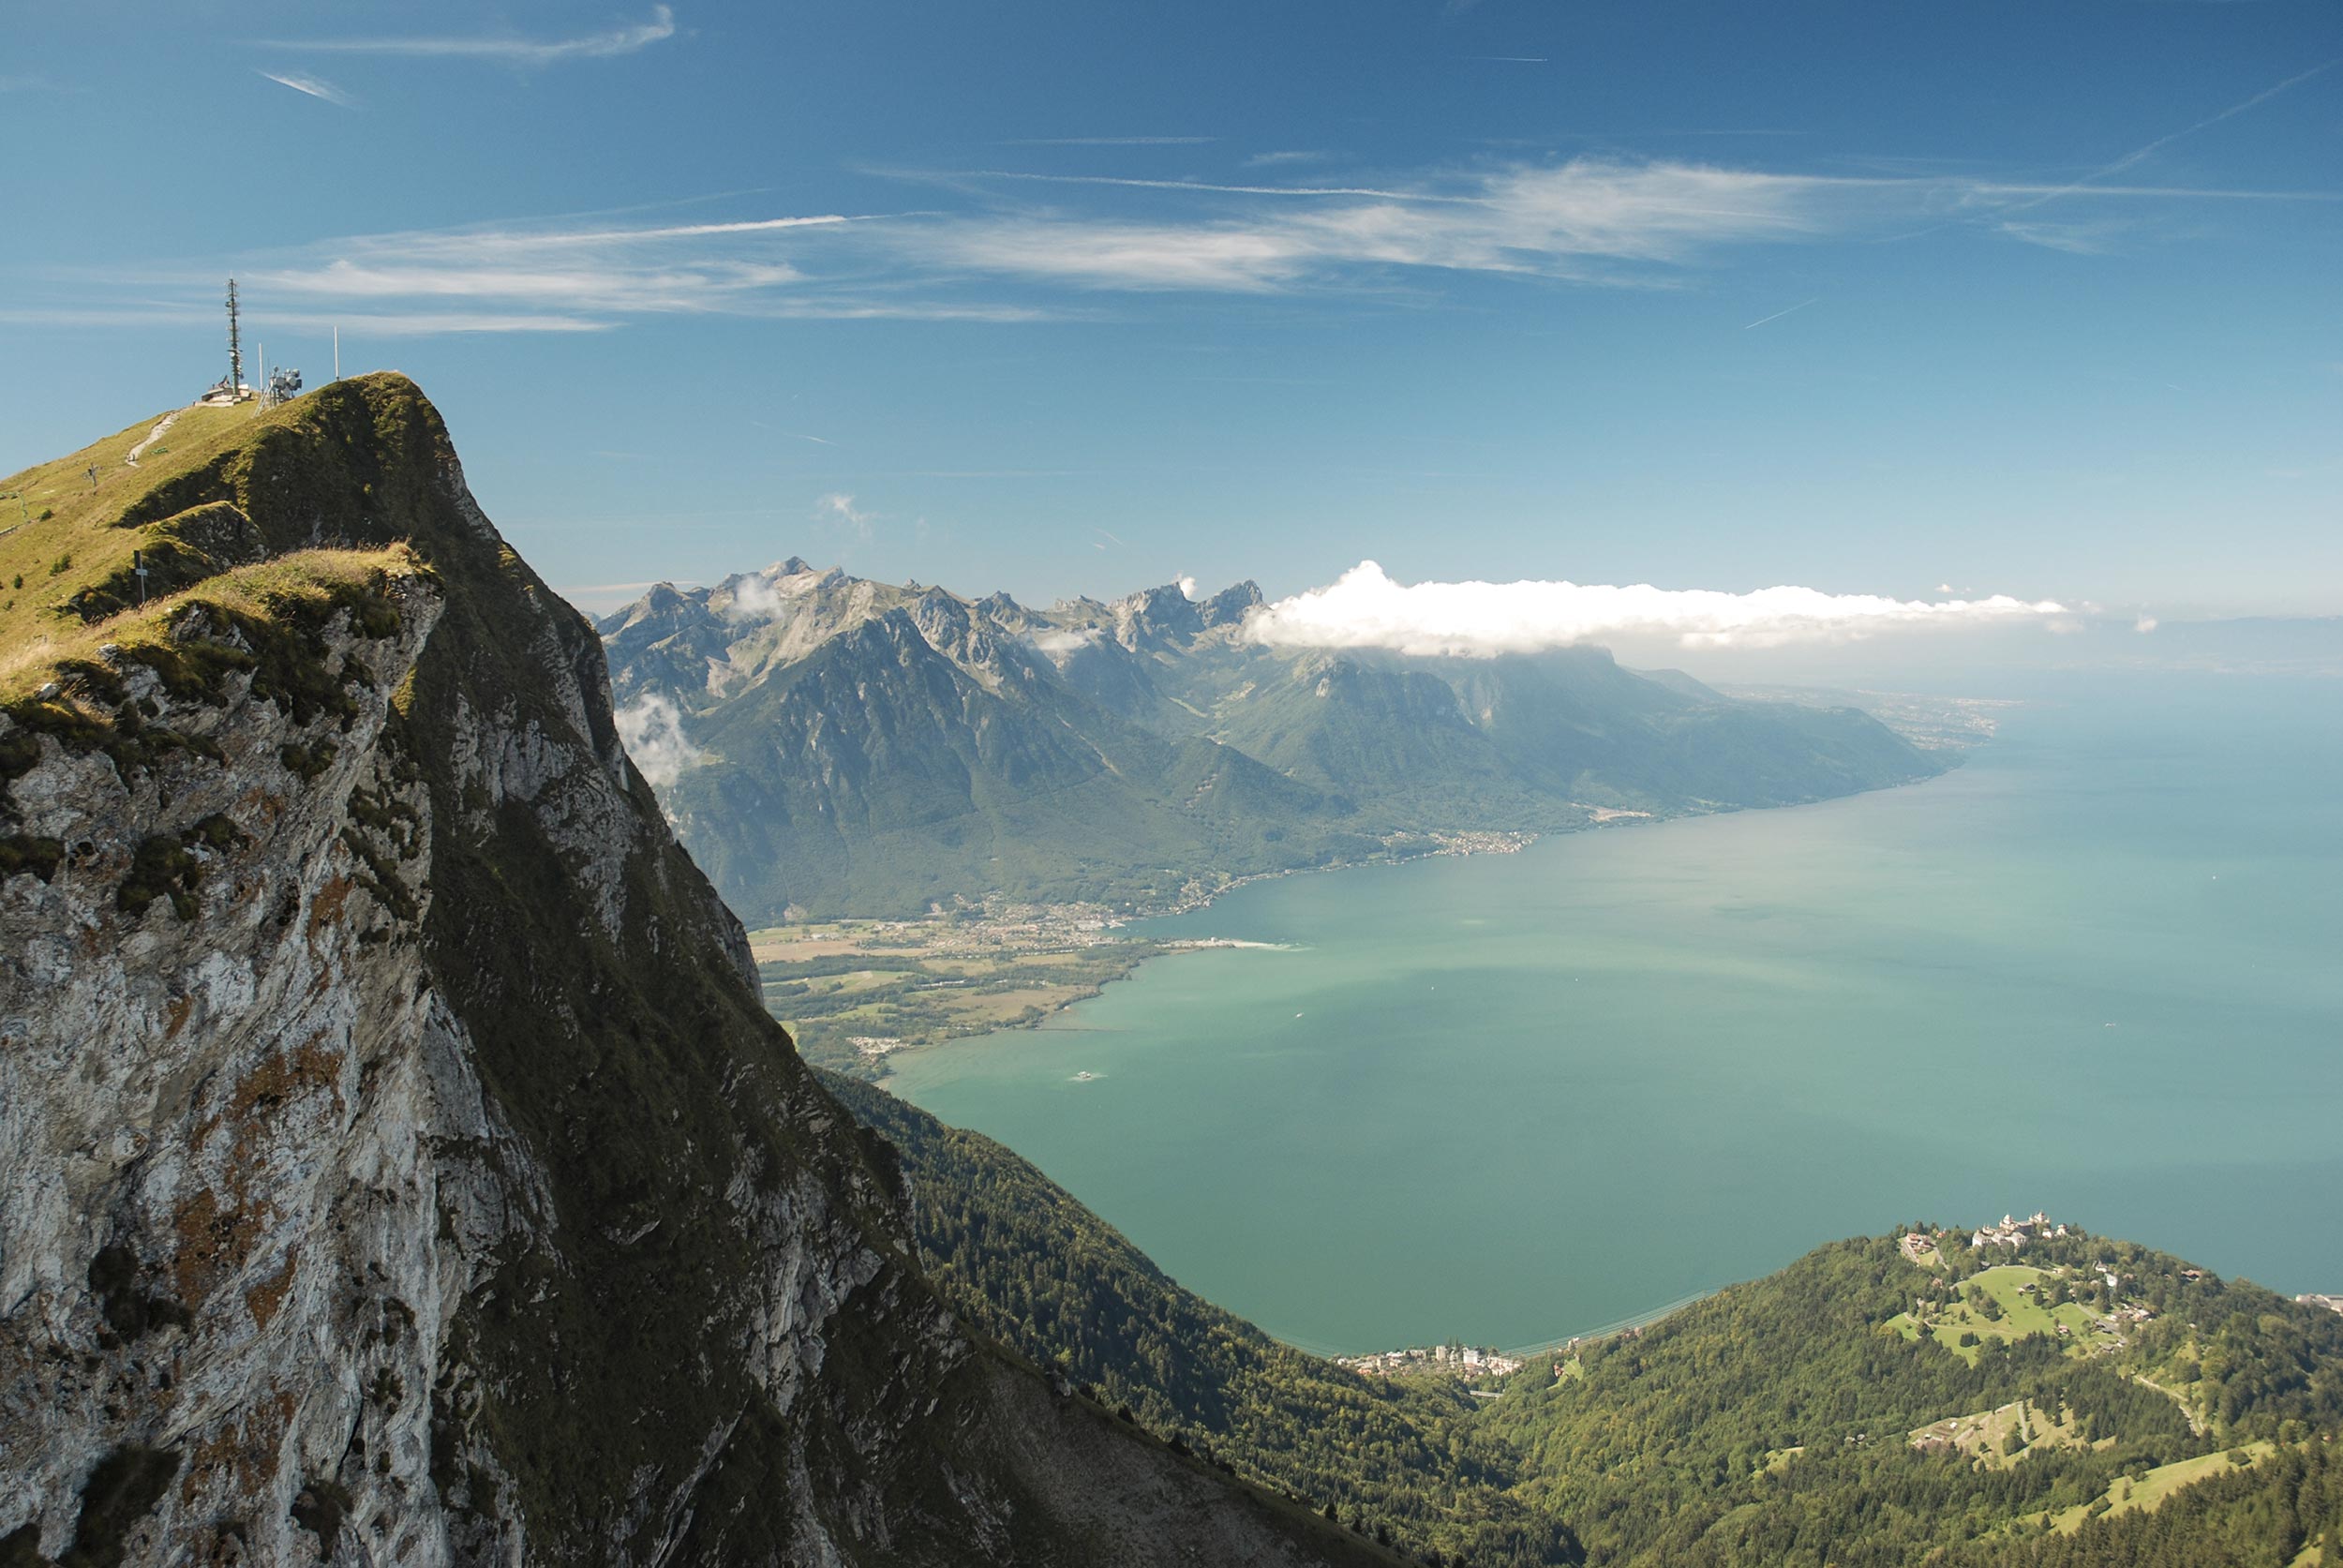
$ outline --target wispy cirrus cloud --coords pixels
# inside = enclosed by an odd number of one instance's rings
[[[611,330],[614,322],[567,315],[472,309],[371,312],[341,310],[284,310],[263,303],[246,307],[242,318],[250,328],[284,327],[322,332],[331,329],[380,337],[429,336],[471,334],[591,333]],[[218,325],[218,305],[141,301],[116,305],[75,305],[0,308],[0,324],[49,328],[198,327],[208,333]]]
[[[560,266],[428,263],[381,259],[360,261],[343,257],[316,267],[255,271],[249,276],[252,290],[348,300],[404,300],[443,298],[556,303],[572,309],[626,315],[722,311],[743,298],[795,282],[802,276],[788,263],[707,260],[679,265],[588,263]]]
[[[369,321],[385,333],[595,331],[667,316],[1022,322],[1093,318],[1123,308],[1099,300],[1163,293],[1360,297],[1468,276],[1579,286],[1670,288],[1754,248],[1912,239],[1956,227],[2083,255],[2156,231],[2154,215],[2195,202],[2336,202],[2343,193],[2014,180],[1939,171],[1858,175],[1773,171],[1679,159],[1579,157],[1558,160],[1512,160],[1342,182],[1211,181],[1001,170],[893,173],[948,189],[947,200],[922,211],[751,216],[686,223],[629,221],[627,213],[349,236],[259,256],[105,276],[77,269],[67,298],[34,315],[52,324],[149,318],[156,309],[208,308],[223,264],[246,279],[253,308],[297,321]],[[2089,211],[2035,211],[2058,197]]]
[[[1771,647],[1801,642],[1855,640],[1888,631],[1974,627],[2064,616],[2066,607],[2052,601],[2026,602],[2007,596],[1925,601],[1864,594],[1834,594],[1805,587],[1781,586],[1746,592],[1578,584],[1563,581],[1397,583],[1371,560],[1344,574],[1334,584],[1264,605],[1247,618],[1247,635],[1272,646],[1337,649],[1379,649],[1409,654],[1483,658],[1538,651],[1617,638],[1667,638],[1684,647]]]
[[[828,493],[817,499],[813,515],[817,520],[849,528],[858,537],[867,540],[871,537],[878,515],[858,505],[855,495],[844,493]]]
[[[811,215],[650,226],[521,224],[354,236],[309,246],[241,270],[248,295],[257,303],[292,298],[307,310],[346,321],[352,309],[389,314],[405,306],[417,321],[455,323],[448,312],[458,304],[473,308],[484,330],[596,330],[648,317],[712,314],[797,319],[1031,320],[1043,311],[1016,303],[947,299],[907,289],[858,258],[846,266],[827,261],[817,274],[801,265],[797,247],[866,219],[842,215]]]
[[[1240,201],[1233,210],[1170,220],[1072,217],[1058,213],[994,216],[936,222],[904,237],[933,263],[1097,288],[1262,291],[1289,289],[1358,269],[1407,268],[1619,281],[1621,265],[1679,263],[1709,248],[1820,235],[1847,224],[1850,201],[1877,183],[1768,173],[1671,162],[1630,163],[1581,158],[1558,165],[1518,165],[1410,184],[1300,187],[1113,180],[1114,185]],[[1053,183],[1104,184],[1097,178],[1047,176]]]
[[[349,93],[333,83],[316,76],[293,71],[277,72],[256,67],[256,73],[270,81],[309,97],[344,108],[354,108],[357,102]]]
[[[671,7],[655,4],[649,21],[604,32],[560,39],[539,39],[498,35],[406,36],[337,38],[285,38],[258,40],[261,47],[291,51],[426,58],[486,60],[533,67],[584,59],[606,58],[631,54],[675,36],[677,29]]]
[[[2112,248],[2123,226],[2105,222],[2060,222],[2009,218],[1996,225],[1997,231],[2007,237],[2039,247],[2082,256],[2103,255]]]
[[[1994,230],[2013,214],[2066,195],[2109,203],[2221,202],[2336,202],[2343,192],[2017,181],[1955,173],[1869,176],[1783,172],[1679,160],[1580,157],[1559,162],[1516,162],[1373,183],[1282,185],[992,170],[926,176],[982,191],[1031,186],[1128,191],[1184,202],[1141,216],[1050,208],[941,216],[896,235],[901,254],[939,269],[955,268],[1088,290],[1270,291],[1357,285],[1401,269],[1506,275],[1585,283],[1646,287],[1735,246],[1911,237],[1962,224]],[[2080,245],[2082,229],[2054,230],[2029,219],[2006,236],[2033,244]]]
[[[1200,135],[1151,135],[1147,136],[1097,136],[1016,139],[1003,142],[999,145],[1035,147],[1056,146],[1126,147],[1151,146],[1192,146],[1208,144],[1217,141],[1217,137]]]

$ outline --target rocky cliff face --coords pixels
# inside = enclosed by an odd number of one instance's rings
[[[242,519],[235,554],[180,559],[181,592],[102,622],[94,653],[55,659],[54,680],[0,711],[0,1562],[1082,1562],[1375,1561],[1366,1548],[1226,1485],[974,1343],[933,1298],[913,1259],[891,1152],[840,1113],[757,1005],[742,933],[676,844],[615,734],[600,643],[500,541],[471,499],[435,411],[399,377],[334,385],[185,456],[117,520],[123,545],[199,508]]]

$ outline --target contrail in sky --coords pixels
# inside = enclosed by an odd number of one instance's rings
[[[1818,296],[1759,319],[1745,324],[1741,330],[1749,330],[1781,319],[1818,302]]]
[[[256,68],[257,73],[271,81],[303,94],[345,108],[353,107],[353,100],[345,91],[320,78],[293,72],[280,73]]]
[[[2343,57],[2337,57],[2305,70],[2200,122],[2158,138],[2107,165],[2070,183],[2006,210],[2022,211],[2082,189],[2097,182],[2132,167],[2171,142],[2207,128],[2260,106],[2343,63]]]

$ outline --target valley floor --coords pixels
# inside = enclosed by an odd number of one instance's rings
[[[1033,1026],[1130,974],[1149,958],[1240,944],[1216,939],[1154,941],[1128,933],[1125,914],[1102,903],[1017,903],[995,898],[979,906],[916,918],[831,918],[767,927],[749,933],[767,1008],[790,1030],[805,1058],[818,1066],[873,1083],[885,1078],[888,1056],[971,1036]],[[1536,841],[1533,833],[1478,831],[1394,836],[1380,859],[1518,852]],[[1260,877],[1226,878],[1156,914],[1184,913]],[[1645,814],[1607,811],[1596,822],[1643,818]]]
[[[767,1007],[791,1032],[808,1061],[868,1081],[877,1080],[895,1053],[1008,1027],[1030,1026],[1129,973],[1163,948],[1127,936],[1105,905],[995,904],[979,909],[913,919],[826,919],[769,928],[750,933]]]

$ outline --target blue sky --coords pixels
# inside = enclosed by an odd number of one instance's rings
[[[339,322],[345,367],[413,373],[450,418],[482,503],[548,577],[589,608],[798,554],[869,575],[1046,599],[1193,576],[1298,592],[1373,558],[1395,579],[1520,578],[1932,596],[1941,586],[2162,614],[2343,612],[2343,10],[2331,4],[1626,6],[1622,4],[747,5],[3,4],[0,199],[14,220],[0,262],[0,470],[57,453],[192,396],[219,375],[219,283],[239,276],[252,338],[320,381]]]

